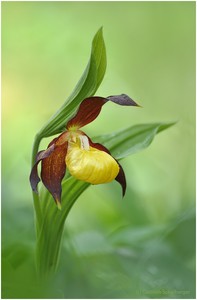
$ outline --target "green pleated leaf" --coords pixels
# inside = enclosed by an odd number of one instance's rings
[[[155,123],[151,124],[143,124],[132,126],[126,129],[109,134],[97,137],[92,140],[103,144],[110,150],[112,155],[118,160],[122,159],[127,156],[135,153],[144,149],[150,145],[154,138],[157,133],[171,126],[176,123]]]
[[[60,244],[65,221],[70,210],[77,199],[90,184],[76,179],[71,176],[63,181],[62,186],[63,190],[62,195],[62,211],[58,210],[51,195],[46,191],[45,199],[41,196],[42,206],[42,217],[43,221],[39,231],[40,231],[37,247],[37,258],[38,268],[43,275],[49,272],[54,272],[57,266]],[[149,146],[157,133],[173,125],[175,123],[170,123],[166,124],[162,123],[158,123],[154,124],[146,124],[133,126],[121,131],[111,134],[98,137],[95,140],[103,143],[112,153],[118,160],[128,156],[129,155],[140,151]],[[127,178],[130,174],[126,174]]]
[[[101,27],[96,34],[92,42],[92,46],[90,58],[86,68],[75,88],[71,94],[62,106],[48,121],[38,134],[40,138],[47,137],[57,134],[63,131],[68,120],[73,117],[76,112],[81,101],[86,98],[94,95],[103,79],[106,69],[106,52],[103,38],[102,29]]]

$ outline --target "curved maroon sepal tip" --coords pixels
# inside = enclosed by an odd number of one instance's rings
[[[91,146],[98,149],[99,150],[104,151],[109,154],[115,159],[118,164],[120,169],[118,174],[116,178],[114,179],[118,182],[119,182],[122,188],[122,196],[124,197],[126,190],[126,179],[124,171],[122,167],[118,161],[112,156],[110,152],[106,147],[99,143],[93,143],[89,137],[87,135],[90,145]]]
[[[119,163],[120,162],[116,162],[119,164],[120,169],[118,174],[116,178],[114,179],[118,182],[119,182],[122,187],[122,196],[124,197],[126,190],[126,179],[124,171],[122,167]]]
[[[67,124],[66,128],[68,129],[72,127],[76,127],[80,128],[92,122],[99,114],[103,105],[107,102],[107,99],[102,97],[89,97],[91,98],[87,98],[82,101],[76,114]]]
[[[126,94],[122,94],[120,95],[108,96],[106,99],[111,101],[119,105],[126,106],[135,106],[140,107],[140,105],[139,105],[127,95]]]
[[[38,193],[37,188],[38,182],[39,184],[40,179],[38,175],[37,167],[39,162],[40,162],[39,158],[38,160],[37,157],[43,152],[45,151],[41,151],[39,152],[38,153],[36,159],[36,162],[33,167],[31,171],[30,176],[29,178],[32,190],[36,193]]]
[[[63,144],[56,146],[52,154],[44,159],[42,161],[41,175],[42,181],[45,186],[52,195],[59,209],[61,207],[60,202],[61,204],[61,191],[62,193],[61,183],[66,171],[66,167],[65,158],[67,151],[67,142],[63,143]]]
[[[37,171],[38,164],[40,161],[51,155],[52,152],[54,151],[55,145],[51,143],[50,147],[46,150],[41,151],[37,153],[36,160],[34,165],[31,171],[30,176],[30,181],[31,187],[34,192],[38,193],[37,188],[37,186],[40,180],[40,177],[38,175],[38,169]]]

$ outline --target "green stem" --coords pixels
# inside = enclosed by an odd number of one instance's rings
[[[65,222],[70,211],[70,210],[79,196],[89,185],[88,183],[78,181],[72,177],[71,177],[63,182],[62,205],[62,211],[58,210],[56,206],[54,201],[48,192],[48,197],[42,198],[41,204],[42,210],[42,225],[39,229],[39,234],[37,237],[36,258],[37,266],[38,273],[41,279],[46,279],[54,275],[57,269],[64,227]]]

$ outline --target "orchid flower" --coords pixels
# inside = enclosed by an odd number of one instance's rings
[[[30,178],[31,186],[34,192],[37,192],[37,186],[40,180],[37,168],[39,163],[41,162],[41,178],[43,183],[53,197],[59,209],[61,209],[61,183],[66,172],[67,167],[71,175],[80,180],[93,184],[99,184],[111,182],[115,179],[122,187],[122,193],[124,197],[126,189],[126,179],[123,169],[119,163],[110,153],[108,149],[101,144],[97,143],[93,143],[91,139],[81,130],[82,127],[90,123],[97,118],[103,105],[109,101],[125,106],[140,106],[126,95],[122,94],[117,96],[110,96],[106,98],[100,97],[93,97],[87,98],[82,101],[76,114],[66,125],[66,130],[50,142],[47,149],[39,152],[37,154],[35,163],[31,171]]]

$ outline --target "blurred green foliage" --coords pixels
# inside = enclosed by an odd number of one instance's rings
[[[195,298],[195,99],[195,2],[2,2],[2,11],[2,148],[2,298]],[[107,49],[108,68],[103,82],[96,95],[104,96],[126,92],[144,108],[130,110],[107,104],[97,120],[85,128],[90,137],[112,132],[128,126],[141,123],[179,121],[175,126],[157,136],[153,144],[145,151],[121,161],[127,177],[128,187],[126,196],[122,201],[120,188],[116,182],[106,185],[92,186],[78,199],[67,220],[60,259],[60,266],[55,278],[51,278],[51,282],[38,282],[35,275],[34,256],[35,236],[32,197],[28,179],[30,168],[31,149],[34,135],[70,94],[81,74],[89,57],[90,45],[93,36],[101,25],[104,29],[104,36]],[[42,149],[46,146],[48,139],[42,143]]]

